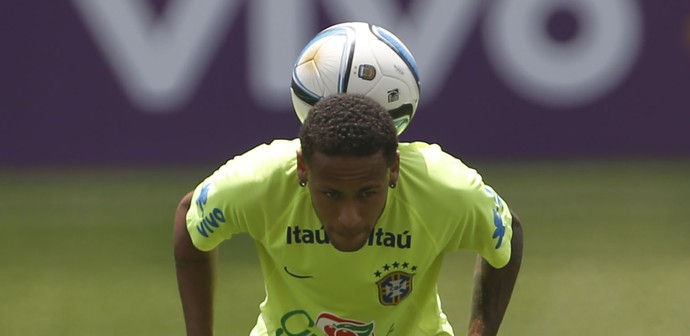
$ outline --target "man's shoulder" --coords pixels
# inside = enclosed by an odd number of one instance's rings
[[[426,161],[432,161],[440,159],[460,162],[459,158],[450,153],[445,151],[439,144],[420,141],[415,141],[413,142],[400,142],[398,148],[401,154],[401,158],[420,158]]]
[[[259,145],[250,150],[231,158],[209,177],[209,181],[216,185],[219,189],[246,192],[245,188],[257,192],[262,191],[267,188],[276,188],[289,182],[283,181],[286,173],[294,171],[296,164],[296,151],[299,146],[299,142],[295,140],[275,140],[271,142]]]
[[[461,194],[472,193],[481,190],[483,183],[481,175],[474,169],[468,166],[460,159],[444,151],[439,145],[422,142],[414,142],[412,143],[401,143],[400,150],[400,185],[405,184],[408,191],[407,197],[421,198],[430,197],[434,199],[446,197],[459,198]]]
[[[420,170],[428,173],[435,172],[437,173],[446,171],[453,172],[471,173],[475,171],[470,168],[459,158],[443,150],[440,145],[418,141],[416,142],[404,142],[399,145],[401,164],[403,168],[414,170]]]
[[[294,139],[290,140],[286,139],[277,139],[267,143],[261,144],[239,155],[233,157],[227,162],[230,163],[234,162],[253,165],[259,167],[264,166],[281,165],[296,158],[296,152],[299,148],[299,139]]]
[[[263,143],[258,145],[246,152],[246,153],[259,152],[286,152],[294,154],[294,150],[298,149],[300,145],[299,139],[275,139],[267,143]]]

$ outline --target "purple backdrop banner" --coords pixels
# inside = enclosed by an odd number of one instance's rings
[[[685,1],[580,0],[525,0],[503,1],[463,0],[358,1],[246,0],[169,1],[113,0],[30,1],[4,1],[0,6],[2,52],[0,57],[0,165],[147,163],[218,163],[272,138],[293,138],[300,124],[291,109],[289,90],[291,66],[302,46],[318,31],[334,22],[367,21],[390,29],[406,43],[418,61],[422,82],[421,107],[401,139],[437,142],[454,154],[465,157],[670,156],[690,157],[690,7]]]

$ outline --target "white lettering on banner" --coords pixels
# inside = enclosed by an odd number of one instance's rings
[[[511,89],[534,101],[550,107],[571,107],[591,102],[610,92],[628,73],[639,53],[641,29],[642,25],[638,6],[633,0],[512,0],[508,1],[494,1],[484,26],[485,40],[489,57],[498,73]],[[544,32],[545,21],[555,9],[566,8],[577,16],[580,29],[574,41],[560,43],[549,38]]]
[[[237,11],[241,0],[210,0],[198,1],[174,0],[169,2],[163,15],[158,19],[147,1],[137,0],[72,0],[88,26],[128,95],[138,107],[147,112],[156,113],[167,113],[175,111],[190,99],[199,83],[231,20],[231,16]]]
[[[249,77],[250,92],[255,102],[264,107],[271,110],[290,110],[286,105],[290,100],[289,89],[293,65],[301,49],[307,42],[317,26],[317,13],[314,9],[314,2],[301,0],[252,0],[249,9],[249,31],[252,35],[247,38],[248,46],[248,59],[252,61],[248,65],[251,72]]]
[[[408,11],[403,12],[397,0],[318,1],[333,21],[368,21],[390,29],[403,40],[415,55],[422,77],[423,103],[434,100],[449,78],[469,35],[484,11],[487,16],[483,29],[488,54],[496,71],[509,87],[527,99],[551,107],[572,107],[591,102],[612,90],[629,71],[637,56],[641,37],[641,22],[638,4],[633,0],[518,0],[486,2],[482,0],[413,0]],[[174,113],[193,96],[205,71],[227,32],[228,28],[244,1],[248,12],[247,46],[250,92],[255,102],[271,110],[289,111],[288,87],[293,62],[300,49],[318,29],[318,12],[315,1],[293,0],[206,0],[202,1],[170,0],[164,13],[159,17],[155,16],[148,3],[140,0],[72,0],[90,29],[131,100],[146,113]],[[557,5],[568,5],[578,17],[580,30],[574,42],[562,43],[547,40],[544,28],[549,12]]]
[[[407,13],[402,12],[397,0],[349,0],[347,1],[322,1],[321,3],[328,15],[335,21],[359,21],[375,23],[393,32],[404,41],[407,46],[412,49],[419,68],[423,70],[423,81],[424,99],[431,99],[444,83],[448,69],[452,67],[457,59],[466,38],[479,17],[480,0],[439,0],[415,1]],[[293,64],[300,50],[314,33],[318,18],[313,4],[302,0],[293,0],[276,2],[271,0],[254,0],[251,6],[250,20],[254,34],[249,40],[250,46],[248,59],[257,60],[250,65],[252,70],[251,83],[255,101],[270,109],[286,109],[287,87]],[[440,78],[433,82],[424,78]],[[268,95],[275,99],[266,99]]]

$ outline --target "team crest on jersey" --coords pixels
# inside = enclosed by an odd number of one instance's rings
[[[380,303],[386,306],[393,306],[398,304],[403,300],[410,295],[413,289],[413,282],[414,276],[417,270],[417,266],[411,264],[405,261],[401,262],[395,261],[396,262],[384,264],[379,271],[374,272],[374,276],[378,279],[376,282],[377,290]]]
[[[381,304],[389,306],[398,304],[412,292],[413,286],[413,274],[405,273],[406,272],[397,271],[389,274],[377,282],[379,297]]]
[[[413,289],[413,281],[417,266],[412,265],[408,262],[399,262],[397,261],[392,263],[383,265],[381,270],[377,270],[373,275],[378,279],[376,283],[379,300],[382,305],[389,306],[393,306],[398,304],[403,300],[410,295]]]

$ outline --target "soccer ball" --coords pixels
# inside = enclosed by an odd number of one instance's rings
[[[338,93],[359,93],[370,97],[382,105],[391,113],[399,136],[409,124],[415,113],[419,102],[420,84],[416,62],[406,46],[392,33],[378,26],[361,22],[348,22],[331,26],[318,33],[302,50],[294,66],[292,78],[291,93],[293,106],[299,119],[302,123],[313,105],[324,97]]]

